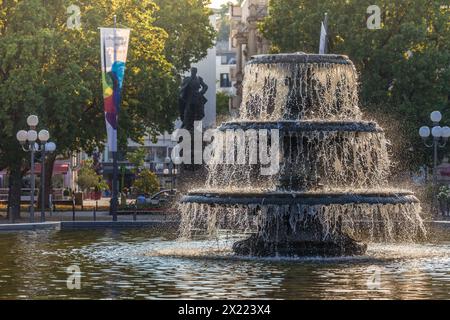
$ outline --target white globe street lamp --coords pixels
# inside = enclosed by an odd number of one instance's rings
[[[432,136],[435,138],[440,138],[442,135],[442,128],[440,126],[436,126],[432,128]]]
[[[38,133],[34,130],[29,130],[27,133],[27,139],[29,142],[33,142],[37,141],[38,137]]]
[[[441,136],[445,139],[446,139],[450,138],[450,127],[446,126],[442,127],[442,129]]]
[[[28,132],[24,130],[20,130],[19,132],[18,130],[16,137],[18,141],[19,141],[21,145],[23,145],[27,142],[28,136]]]
[[[430,128],[426,126],[422,126],[419,130],[419,135],[424,139],[428,138],[430,136],[431,132]]]
[[[37,116],[35,115],[30,115],[27,119],[27,123],[29,127],[33,129],[36,128],[39,122],[39,120]]]
[[[442,119],[442,114],[438,111],[434,111],[430,114],[430,118],[433,123],[439,123]]]
[[[42,198],[41,209],[41,221],[45,222],[45,155],[46,151],[53,152],[56,150],[56,145],[52,142],[48,142],[50,135],[47,130],[36,131],[36,128],[39,123],[39,118],[35,115],[30,115],[27,119],[27,123],[29,127],[28,131],[23,130],[17,131],[16,137],[25,152],[30,152],[31,156],[31,166],[30,170],[31,180],[30,209],[30,223],[34,223],[34,213],[35,191],[35,152],[41,152],[42,156],[41,173],[41,194]]]
[[[53,142],[49,142],[45,144],[45,150],[51,153],[55,152],[56,150],[56,144]]]
[[[442,127],[438,124],[442,119],[442,114],[438,111],[434,111],[430,114],[430,118],[434,125],[431,129],[426,126],[422,126],[419,130],[419,136],[423,139],[425,146],[433,148],[433,187],[435,195],[437,190],[437,163],[438,153],[437,155],[438,148],[444,148],[450,136],[450,127],[446,126]],[[427,140],[431,134],[432,138],[432,143],[428,145]],[[434,207],[437,208],[436,201],[436,197],[434,197]]]
[[[49,140],[50,136],[49,132],[46,130],[41,130],[38,135],[39,140],[43,143],[45,143]]]

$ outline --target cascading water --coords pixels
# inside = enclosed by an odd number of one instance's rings
[[[254,56],[246,67],[240,116],[236,121],[224,123],[217,129],[225,135],[220,150],[232,150],[232,156],[209,164],[207,181],[204,189],[192,191],[183,197],[180,210],[182,218],[180,230],[182,237],[189,238],[194,231],[202,230],[210,235],[215,235],[220,228],[240,233],[252,233],[252,237],[234,244],[233,249],[237,254],[263,256],[286,255],[346,255],[363,254],[366,249],[365,241],[412,241],[425,235],[418,199],[409,191],[391,189],[386,185],[390,164],[383,130],[374,122],[362,121],[358,103],[356,70],[347,56],[296,54]],[[261,170],[268,164],[255,161],[260,159],[251,146],[261,147],[265,143],[278,146],[279,169],[267,175]],[[276,133],[269,138],[257,133],[261,132]],[[274,152],[269,146],[266,151],[272,156]]]

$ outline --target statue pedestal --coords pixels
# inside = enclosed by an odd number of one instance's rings
[[[199,130],[189,130],[191,135],[191,159],[190,164],[182,163],[184,164],[179,165],[179,177],[178,190],[182,192],[186,192],[193,188],[199,188],[204,187],[207,177],[208,172],[203,162],[195,164],[195,155],[197,152],[197,158],[203,160],[203,153],[205,145],[202,138],[204,133]],[[197,140],[200,136],[202,144],[196,145],[194,141],[196,136]]]

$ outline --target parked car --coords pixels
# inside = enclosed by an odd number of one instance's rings
[[[149,205],[161,207],[167,206],[171,205],[174,201],[176,197],[177,193],[176,190],[172,190],[168,189],[167,190],[163,190],[149,197],[147,197],[143,195],[138,196],[136,200],[136,205]]]

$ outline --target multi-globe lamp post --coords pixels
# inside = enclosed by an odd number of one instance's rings
[[[45,160],[46,152],[53,152],[57,149],[55,143],[49,142],[50,135],[48,131],[44,129],[38,132],[36,130],[39,120],[37,116],[32,115],[27,118],[27,123],[29,127],[29,131],[23,130],[18,131],[16,136],[22,147],[25,152],[30,152],[31,156],[30,169],[31,184],[30,201],[30,223],[34,222],[35,182],[35,152],[41,152],[41,157],[42,161],[41,168],[41,221],[45,223]]]
[[[438,152],[438,148],[444,148],[450,136],[450,127],[446,126],[442,127],[439,124],[442,119],[442,114],[438,111],[434,111],[430,114],[430,118],[433,124],[433,127],[423,126],[419,129],[419,134],[423,140],[426,147],[433,148],[433,189],[436,193],[437,183],[437,170]],[[432,142],[428,144],[427,140],[431,135],[432,137]]]
[[[170,175],[171,181],[171,189],[173,192],[175,183],[174,180],[174,175],[176,174],[176,170],[174,164],[174,163],[171,158],[172,157],[166,157],[165,162],[168,166],[168,169],[163,170],[166,172],[167,172],[168,175]]]

